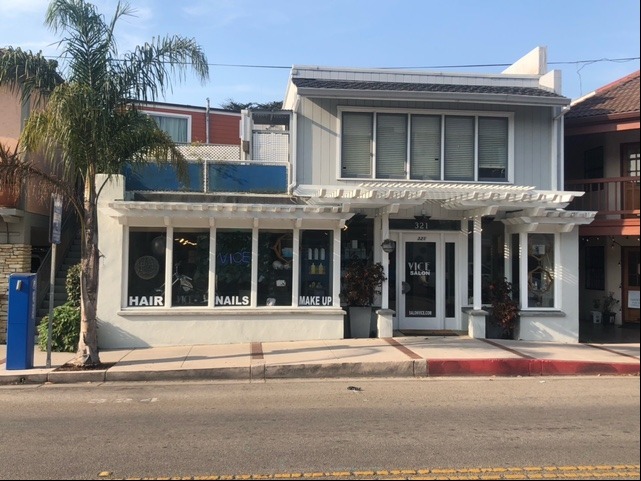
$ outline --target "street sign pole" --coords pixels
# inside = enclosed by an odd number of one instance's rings
[[[61,239],[62,207],[62,201],[60,195],[52,194],[51,224],[50,228],[51,256],[50,279],[49,304],[47,350],[46,367],[50,369],[51,365],[52,337],[52,327],[54,303],[55,287],[56,261],[56,249]]]

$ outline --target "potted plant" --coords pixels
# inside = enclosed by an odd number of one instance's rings
[[[497,337],[505,339],[513,339],[515,330],[519,315],[519,307],[517,301],[512,299],[512,284],[504,278],[497,279],[489,283],[488,288],[488,292],[491,304],[490,309],[489,324],[498,328],[498,333]],[[486,337],[490,337],[488,334],[486,329]]]
[[[611,290],[603,299],[602,305],[603,323],[614,324],[616,316],[616,312],[614,312],[614,308],[618,305],[620,301],[614,297],[614,294]]]
[[[347,266],[342,281],[341,299],[347,305],[350,331],[351,337],[359,338],[370,337],[370,328],[372,316],[372,309],[375,295],[380,293],[382,283],[386,278],[383,266],[379,263],[373,263],[359,259],[353,259]]]

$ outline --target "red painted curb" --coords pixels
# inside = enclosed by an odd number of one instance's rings
[[[428,377],[447,376],[470,376],[487,375],[510,376],[531,376],[531,359],[518,359],[468,359],[428,360],[427,365]]]
[[[557,361],[544,361],[542,363],[542,375],[591,375],[600,374],[607,375],[640,374],[640,364],[620,363],[604,363],[596,362],[574,361],[561,360]]]
[[[514,359],[439,359],[427,360],[427,377],[452,376],[532,376],[555,375],[639,375],[640,369],[639,364],[621,363],[607,363],[576,361],[562,361],[518,358]]]

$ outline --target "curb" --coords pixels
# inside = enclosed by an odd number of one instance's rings
[[[640,375],[640,365],[631,363],[610,363],[560,360],[518,359],[434,359],[393,362],[379,362],[271,365],[260,363],[245,367],[131,371],[113,369],[90,371],[56,371],[33,373],[0,374],[0,385],[42,384],[47,382],[60,384],[69,383],[83,383],[157,381],[230,380],[254,382],[258,381],[294,379],[365,378],[411,378],[493,376],[516,377],[603,375]]]

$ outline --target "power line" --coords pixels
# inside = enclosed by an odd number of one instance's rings
[[[442,65],[418,66],[376,67],[379,69],[401,70],[408,69],[434,69],[457,68],[470,68],[493,67],[508,67],[514,63],[490,63],[486,64],[474,64]],[[606,58],[586,60],[548,62],[548,65],[571,65],[592,64],[602,62],[626,62],[640,59],[640,57],[625,57],[623,58]],[[287,66],[271,65],[247,64],[208,63],[209,67],[247,68],[266,69],[292,69],[291,65]],[[46,56],[46,58],[57,59],[62,59],[62,56]],[[183,64],[188,66],[188,62]]]

